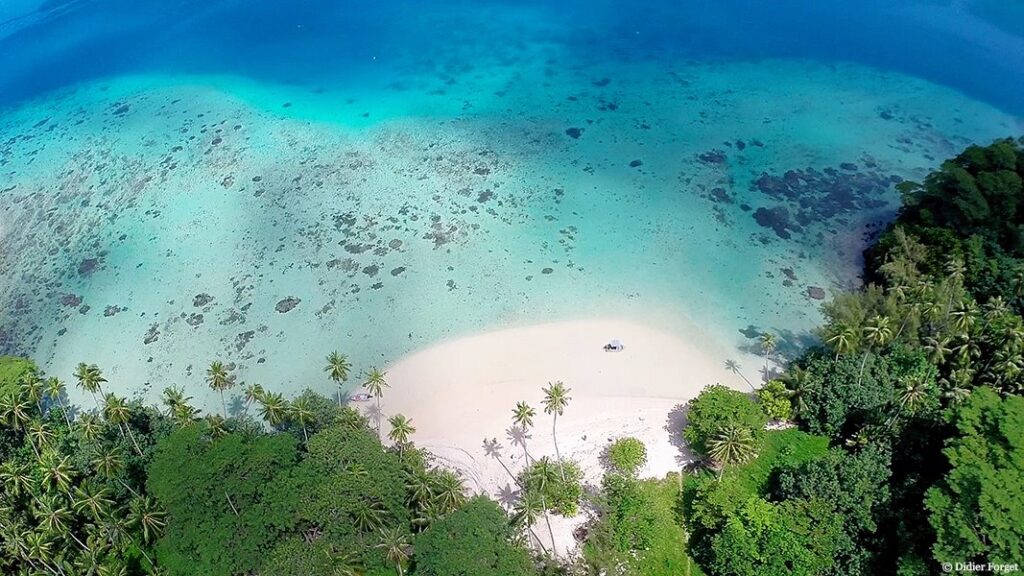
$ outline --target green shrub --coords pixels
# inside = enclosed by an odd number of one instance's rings
[[[767,418],[765,414],[749,395],[727,388],[719,383],[705,388],[690,404],[687,424],[682,433],[683,437],[694,451],[705,456],[708,452],[707,441],[719,432],[721,428],[729,426],[749,429],[756,439],[762,438]]]
[[[762,410],[770,420],[784,421],[790,418],[792,410],[792,406],[789,397],[790,393],[783,383],[778,380],[771,380],[757,392],[758,400]]]
[[[627,437],[618,439],[607,448],[606,453],[608,462],[618,471],[624,474],[631,475],[635,475],[645,464],[647,460],[647,453],[645,445],[639,439],[631,437]]]
[[[603,487],[607,503],[606,518],[611,529],[616,549],[623,552],[647,549],[654,537],[657,519],[655,514],[654,503],[650,495],[642,490],[640,482],[634,478],[618,474],[607,474],[603,480]]]
[[[536,574],[527,551],[522,545],[513,543],[513,534],[508,518],[498,505],[485,497],[478,496],[453,513],[435,522],[415,539],[416,561],[416,573],[425,576],[527,576]]]
[[[579,504],[583,494],[581,482],[582,478],[582,472],[578,464],[569,460],[555,461],[545,457],[536,461],[520,474],[520,483],[525,490],[537,494],[537,500],[543,502],[549,510],[567,517],[573,516],[577,513]]]

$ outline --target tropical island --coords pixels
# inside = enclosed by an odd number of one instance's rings
[[[5,574],[47,575],[463,575],[467,576],[590,575],[923,575],[949,571],[962,564],[1016,565],[1024,555],[1024,140],[1003,139],[985,146],[970,146],[919,182],[900,183],[904,207],[865,254],[862,289],[837,295],[825,305],[819,342],[790,358],[780,358],[776,334],[760,334],[764,383],[702,381],[684,405],[594,394],[604,370],[625,376],[582,352],[555,347],[554,355],[592,366],[595,382],[522,370],[514,349],[508,366],[483,357],[479,362],[514,375],[511,381],[476,391],[436,389],[436,373],[459,370],[455,363],[436,365],[469,347],[483,353],[494,335],[421,352],[388,367],[355,367],[359,359],[323,350],[323,377],[339,385],[361,383],[370,401],[307,392],[288,399],[268,383],[241,382],[229,365],[215,360],[205,370],[206,384],[221,397],[221,410],[202,411],[180,386],[164,389],[162,406],[151,406],[110,393],[103,367],[83,362],[73,374],[54,374],[24,358],[0,358],[0,567]],[[600,403],[620,405],[626,415],[661,416],[672,472],[651,465],[667,453],[652,437],[612,436],[600,421],[589,434],[563,427],[574,411],[587,413]],[[495,431],[476,440],[504,475],[504,491],[457,456],[461,438],[434,454],[417,439],[453,427],[476,433],[482,420]],[[632,331],[622,354],[597,358],[627,358],[633,342],[652,343],[645,353],[675,348],[672,339],[620,324],[613,329]],[[398,384],[422,369],[427,396]],[[552,328],[526,329],[528,342],[542,341]],[[575,517],[568,548],[557,525]],[[95,402],[71,405],[68,386]],[[241,410],[229,409],[228,393],[241,398]],[[601,468],[573,459],[581,450]],[[473,365],[450,379],[472,379]]]

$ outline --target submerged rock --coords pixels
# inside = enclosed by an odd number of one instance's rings
[[[66,307],[78,307],[82,303],[83,299],[81,296],[74,294],[65,294],[60,300],[61,304]]]
[[[825,291],[823,288],[815,286],[809,286],[807,289],[808,296],[813,299],[820,300],[824,299],[826,295]]]
[[[301,301],[301,299],[294,297],[289,297],[279,301],[275,307],[276,311],[280,313],[286,313],[298,306]]]
[[[84,260],[79,264],[78,269],[78,274],[82,276],[89,276],[95,271],[99,264],[98,258],[89,258]]]

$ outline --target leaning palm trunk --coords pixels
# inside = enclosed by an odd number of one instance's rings
[[[543,543],[539,537],[535,532],[531,525],[528,529],[529,533],[532,537],[541,550],[543,554],[547,554],[547,550]]]
[[[563,484],[565,483],[566,479],[564,471],[564,467],[558,446],[557,439],[556,431],[557,421],[557,413],[555,413],[553,421],[553,439],[556,455],[560,469],[560,473]]]
[[[528,468],[531,464],[531,459],[527,449],[525,437],[524,436],[522,444],[524,451],[524,456],[526,465]]]
[[[499,455],[495,455],[495,458],[506,472],[521,489],[522,486],[518,479],[510,470],[503,460]],[[401,445],[400,448],[401,451]]]
[[[863,377],[863,373],[865,369],[866,361],[871,351],[865,351],[862,361],[859,373],[858,380],[858,387],[859,387]]]
[[[123,438],[125,430],[127,430],[127,433],[131,440],[139,456],[143,456],[141,449],[138,444],[130,427],[127,423],[123,424],[124,425],[119,424],[119,426],[123,426],[121,429]]]
[[[71,425],[71,421],[69,416],[68,409],[64,404],[60,397],[56,397],[57,403],[60,408],[67,425],[70,429]]]
[[[544,515],[546,524],[549,531],[549,535],[551,540],[551,546],[552,556],[557,557],[557,553],[555,541],[553,531],[551,527],[548,508],[546,505],[546,497],[542,492],[541,498],[541,502],[544,509]]]

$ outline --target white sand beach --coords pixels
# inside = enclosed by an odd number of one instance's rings
[[[381,402],[384,416],[401,413],[411,418],[416,429],[414,442],[434,453],[443,464],[461,470],[471,490],[486,493],[509,506],[515,501],[515,484],[500,462],[485,453],[484,439],[498,439],[501,459],[514,474],[524,465],[523,448],[511,440],[511,413],[517,401],[528,401],[538,413],[527,445],[532,456],[553,455],[552,417],[543,413],[542,389],[549,381],[562,380],[570,390],[571,402],[557,425],[560,453],[580,463],[587,483],[598,484],[603,471],[600,461],[601,452],[614,439],[630,435],[641,439],[648,448],[648,463],[640,475],[657,478],[684,465],[690,459],[677,434],[683,422],[682,406],[706,385],[719,382],[743,391],[751,389],[742,377],[724,368],[727,357],[739,361],[748,380],[758,383],[759,359],[719,350],[697,335],[691,340],[639,324],[615,319],[558,322],[495,331],[443,342],[407,356],[387,369],[390,387]],[[582,515],[572,519],[551,518],[559,553],[575,547],[572,531],[587,519]],[[622,352],[605,352],[602,347],[612,338],[621,339],[626,347]]]

